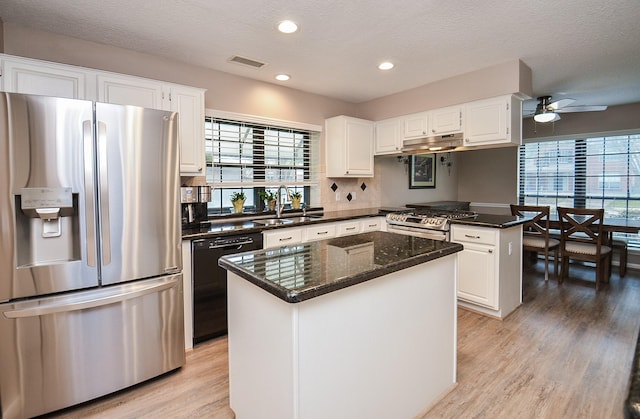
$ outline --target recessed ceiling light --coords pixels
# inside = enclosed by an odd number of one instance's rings
[[[290,76],[286,74],[277,74],[275,78],[280,81],[288,81],[290,78]]]
[[[394,64],[390,62],[386,61],[387,62],[383,62],[377,66],[381,70],[389,70],[393,68],[394,66]]]
[[[278,24],[278,29],[280,32],[288,34],[296,32],[298,28],[297,24],[295,22],[288,20],[284,20]]]

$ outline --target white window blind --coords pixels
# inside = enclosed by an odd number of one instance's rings
[[[290,190],[302,193],[303,197],[302,202],[309,204],[311,187],[317,185],[318,174],[317,151],[318,133],[308,130],[298,129],[205,116],[205,142],[207,161],[207,169],[206,173],[207,183],[213,186],[213,202],[209,207],[215,212],[226,212],[230,207],[230,197],[232,193],[243,191],[247,197],[245,208],[260,210],[264,207],[258,195],[263,190],[275,191],[279,185],[286,185]]]
[[[521,146],[519,150],[519,203],[529,205],[548,205],[554,213],[558,206],[582,208],[604,208],[607,218],[640,220],[640,134],[623,135],[531,143]],[[637,235],[621,236],[638,245]]]

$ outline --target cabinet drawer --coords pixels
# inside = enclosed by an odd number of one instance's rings
[[[336,236],[340,236],[351,235],[360,233],[361,229],[360,220],[345,222],[336,224]]]
[[[306,228],[305,241],[311,241],[318,240],[335,237],[336,232],[336,228],[334,224],[328,223],[324,223],[319,225],[314,226],[310,226]]]
[[[455,242],[465,242],[492,245],[497,245],[497,233],[496,229],[468,227],[453,226],[451,240]]]
[[[264,240],[263,241],[264,248],[269,248],[290,245],[297,244],[302,242],[302,229],[296,228],[287,228],[282,230],[267,232],[263,233]]]
[[[382,229],[382,223],[385,222],[384,218],[378,218],[372,218],[366,219],[361,221],[361,232],[363,232],[378,231]]]

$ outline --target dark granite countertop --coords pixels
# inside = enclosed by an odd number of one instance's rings
[[[306,216],[310,217],[304,222],[294,222],[275,225],[264,225],[252,221],[267,218],[276,218],[274,213],[245,214],[238,218],[223,217],[219,220],[204,224],[199,228],[182,230],[182,240],[200,239],[219,236],[260,232],[273,229],[312,225],[322,223],[343,221],[353,219],[380,216],[392,212],[406,211],[410,209],[400,207],[394,208],[384,207],[382,208],[373,208],[324,212],[310,210]],[[506,215],[478,214],[474,218],[451,220],[451,223],[497,228],[509,228],[525,222],[531,218]],[[284,212],[281,218],[286,219],[296,219],[302,215],[301,211],[295,212]]]
[[[471,218],[450,220],[452,224],[458,224],[471,225],[480,227],[503,228],[508,228],[523,224],[531,219],[531,217],[523,217],[508,215],[478,214],[475,217]]]
[[[361,234],[272,249],[260,250],[224,256],[219,259],[220,266],[236,274],[286,302],[295,303],[303,301],[404,269],[461,251],[463,247],[459,244],[385,232],[371,232]]]
[[[267,213],[245,214],[240,218],[233,218],[225,217],[218,221],[204,224],[200,228],[190,229],[183,229],[182,234],[182,240],[197,239],[243,233],[259,232],[272,229],[292,227],[330,222],[334,222],[367,217],[382,216],[388,212],[401,211],[401,208],[370,208],[366,209],[334,211],[330,212],[316,211],[311,210],[307,212],[308,220],[303,222],[295,222],[276,225],[265,225],[253,222],[253,220],[268,218],[276,218],[274,213]],[[283,213],[281,218],[286,219],[296,219],[304,214],[300,211],[295,212],[287,212]]]

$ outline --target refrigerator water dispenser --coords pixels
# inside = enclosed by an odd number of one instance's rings
[[[56,188],[41,187],[39,188],[24,188],[20,190],[21,194],[16,196],[16,208],[21,210],[16,212],[16,225],[17,229],[25,239],[18,244],[18,266],[24,266],[37,265],[61,261],[76,260],[80,257],[79,245],[76,232],[78,228],[77,209],[77,198],[70,187]]]

